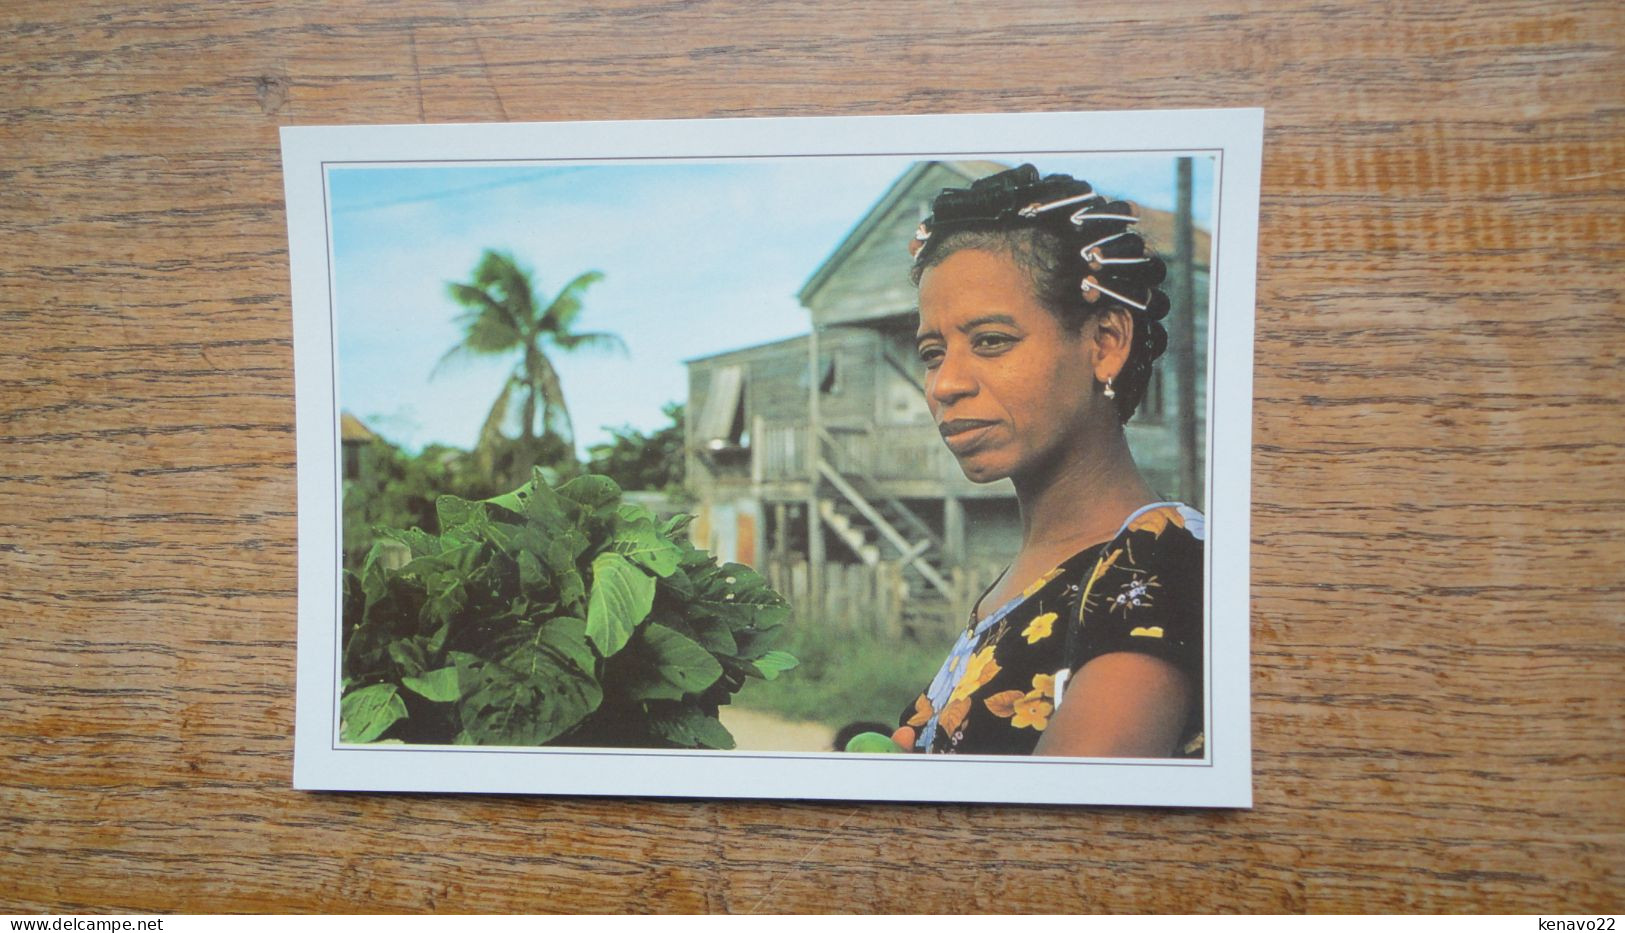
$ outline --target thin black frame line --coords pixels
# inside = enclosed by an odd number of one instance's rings
[[[426,753],[467,752],[486,755],[499,754],[560,756],[633,757],[661,760],[699,756],[703,758],[785,760],[798,761],[815,760],[852,761],[856,759],[847,753],[823,752],[803,752],[797,753],[741,750],[655,749],[554,746],[463,746],[436,744],[381,744],[355,743],[335,746],[330,750],[342,753]],[[1132,767],[1167,766],[1188,769],[1202,769],[1212,767],[1208,762],[1195,760],[1125,759],[1104,759],[1058,756],[982,755],[942,755],[908,754],[875,761],[901,763],[954,761],[969,764],[1027,765],[1034,764],[1075,766],[1080,763],[1102,766]]]
[[[334,703],[329,752],[425,751],[433,747],[437,752],[459,750],[526,755],[593,755],[668,758],[800,760],[850,761],[839,753],[800,753],[789,755],[713,750],[672,749],[670,755],[651,756],[633,748],[600,750],[505,746],[492,748],[353,744],[338,744],[339,707]],[[332,284],[334,265],[331,249],[331,209],[328,202],[328,170],[332,167],[414,164],[464,164],[488,160],[463,159],[320,161],[326,253],[330,346],[330,382],[336,381],[337,317]],[[984,152],[938,153],[814,153],[731,156],[672,156],[502,159],[488,161],[519,164],[562,162],[687,162],[710,158],[719,160],[851,157],[861,156],[892,157],[997,154]],[[1084,758],[1072,759],[1024,756],[980,757],[953,757],[961,763],[1064,765],[1070,767],[1145,767],[1216,768],[1216,754],[1210,740],[1204,762],[1185,764],[1178,760],[1147,760],[1144,764]],[[1219,213],[1214,223],[1216,233],[1222,213],[1222,172],[1225,147],[1212,148],[1177,148],[1122,150],[1025,150],[1008,154],[1142,155],[1169,153],[1204,153],[1217,156],[1214,181]],[[335,459],[336,534],[339,580],[336,594],[335,673],[342,675],[342,456]],[[1205,657],[1207,688],[1204,734],[1211,733],[1213,652],[1211,630],[1205,633]],[[1210,513],[1217,504],[1213,495],[1215,466],[1212,455],[1215,436],[1210,417],[1206,440],[1209,452],[1206,473]],[[1204,547],[1204,585],[1211,588],[1212,549]],[[1218,269],[1210,269],[1210,306],[1216,304]],[[335,440],[339,430],[338,392],[334,383],[332,389]],[[1216,343],[1217,315],[1210,315],[1209,352]],[[1210,409],[1218,370],[1211,366],[1208,375]],[[1205,621],[1212,622],[1211,589],[1204,600]],[[1223,237],[1218,235],[1212,263],[1218,264]],[[921,755],[920,760],[941,760],[929,756]]]
[[[335,671],[339,676],[338,688],[331,703],[329,727],[330,750],[338,747],[342,719],[343,595],[343,470],[342,425],[337,384],[338,354],[338,326],[334,288],[336,266],[333,251],[327,169],[324,162],[320,168],[323,209],[325,278],[328,296],[328,307],[330,414],[333,420],[332,435],[335,468],[332,477],[333,484],[337,566],[339,571],[337,575],[334,608],[337,624],[334,628]]]
[[[1215,495],[1217,484],[1215,476],[1219,468],[1215,453],[1217,432],[1213,415],[1217,406],[1217,355],[1219,320],[1218,308],[1219,284],[1219,270],[1224,239],[1222,235],[1224,151],[1222,147],[1217,151],[1213,187],[1215,199],[1208,290],[1209,328],[1207,347],[1209,362],[1205,445],[1207,449],[1206,467],[1207,509],[1205,520],[1212,524],[1211,517],[1219,505],[1219,497]],[[1211,546],[1213,537],[1210,533],[1204,544],[1204,614],[1207,630],[1204,635],[1206,673],[1206,694],[1204,733],[1206,757],[1212,767],[1217,767],[1218,749],[1211,740],[1212,726],[1216,720],[1214,713],[1214,616],[1212,602],[1214,578],[1213,571],[1216,549]],[[1251,632],[1249,624],[1244,630]],[[1248,668],[1250,675],[1250,650]]]
[[[360,167],[374,165],[501,164],[608,162],[684,162],[848,158],[987,157],[1005,155],[1075,155],[1126,156],[1176,153],[1185,154],[1222,154],[1224,148],[1186,147],[1111,150],[1045,149],[1027,149],[1005,152],[974,150],[951,152],[939,151],[794,153],[754,154],[707,154],[644,156],[620,156],[596,155],[545,157],[507,157],[485,158],[471,157],[410,159],[323,160],[321,164],[324,170],[329,167]]]

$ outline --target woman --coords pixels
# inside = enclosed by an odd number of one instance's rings
[[[1155,360],[1166,346],[1167,298],[1158,288],[1166,269],[1136,233],[1129,204],[1108,202],[1083,182],[1024,166],[939,194],[912,245],[921,316],[917,335],[930,411],[966,476],[976,482],[1011,479],[1021,515],[1022,543],[1010,566],[971,608],[969,623],[933,681],[902,716],[893,740],[913,752],[1131,757],[1202,756],[1203,518],[1187,505],[1159,501],[1135,466],[1122,429],[1143,395]]]

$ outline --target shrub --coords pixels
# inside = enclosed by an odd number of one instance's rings
[[[509,494],[477,502],[444,495],[436,501],[439,534],[383,529],[358,574],[345,571],[342,738],[350,743],[383,740],[444,744],[731,748],[734,742],[715,716],[750,677],[769,681],[798,662],[773,646],[789,608],[755,571],[740,564],[721,564],[686,541],[686,515],[659,525],[642,506],[621,503],[621,489],[608,477],[585,475],[552,490],[539,470],[531,482]]]

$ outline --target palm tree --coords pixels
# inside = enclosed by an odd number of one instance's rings
[[[478,355],[503,355],[517,353],[519,357],[481,428],[475,451],[492,467],[499,451],[511,445],[502,428],[517,417],[519,437],[514,444],[521,459],[531,459],[551,445],[560,456],[567,451],[573,463],[573,428],[558,375],[545,350],[549,347],[568,352],[584,349],[627,351],[623,341],[615,334],[599,332],[576,333],[572,328],[581,310],[584,290],[604,277],[594,270],[578,275],[544,306],[532,283],[532,272],[520,266],[510,253],[485,250],[468,283],[448,283],[449,295],[466,309],[456,320],[465,329],[462,341],[447,352],[436,365],[435,372],[451,361]],[[529,463],[519,463],[519,471],[528,476]]]

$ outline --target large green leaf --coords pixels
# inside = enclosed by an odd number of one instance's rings
[[[480,542],[459,537],[454,534],[449,534],[438,539],[436,550],[413,558],[396,572],[397,576],[425,581],[437,574],[465,575],[480,563],[482,548]]]
[[[751,629],[735,630],[733,634],[739,647],[734,657],[746,661],[752,661],[763,656],[784,641],[785,626],[763,629]]]
[[[585,621],[579,618],[561,617],[548,620],[540,624],[531,639],[532,644],[548,648],[568,659],[584,672],[592,674],[597,660],[588,644]]]
[[[581,508],[572,501],[563,498],[548,485],[545,475],[540,467],[535,467],[530,481],[510,493],[487,500],[491,504],[525,517],[529,523],[550,536],[557,530],[573,525]]]
[[[781,672],[793,669],[798,666],[799,662],[795,657],[787,652],[772,649],[752,662],[755,668],[762,678],[766,680],[774,680]]]
[[[670,575],[659,579],[660,587],[669,597],[677,603],[679,608],[686,609],[688,604],[694,597],[697,591],[688,571],[680,568]]]
[[[395,684],[377,684],[347,693],[341,700],[341,741],[348,743],[372,742],[397,721],[407,716],[407,711]]]
[[[484,516],[484,511],[480,504],[451,495],[442,495],[436,499],[436,516],[442,535],[476,521]]]
[[[369,608],[383,598],[387,591],[391,574],[380,556],[389,549],[380,542],[375,542],[364,559],[359,576],[364,596],[363,606]]]
[[[677,545],[661,536],[650,519],[642,517],[628,521],[623,514],[622,520],[608,542],[608,546],[658,576],[666,577],[674,573],[679,567],[681,551]]]
[[[622,493],[620,487],[610,477],[594,474],[590,474],[577,477],[560,486],[557,491],[558,495],[578,504],[588,511],[595,511],[606,506],[613,506],[619,503]]]
[[[768,586],[765,579],[746,565],[729,563],[703,574],[696,584],[696,592],[691,602],[692,611],[696,614],[706,614],[724,621],[735,631],[772,628],[787,620],[790,613],[789,605]]]
[[[456,667],[451,666],[428,672],[419,677],[406,677],[401,681],[404,686],[420,696],[434,702],[451,702],[460,698],[458,671]]]
[[[704,647],[672,629],[652,622],[640,632],[632,650],[635,662],[622,671],[624,682],[617,684],[629,698],[636,700],[677,699],[702,691],[722,676],[722,666]]]
[[[403,673],[413,675],[422,673],[427,665],[426,653],[424,649],[423,639],[412,637],[391,642],[387,649],[388,655],[399,667]]]
[[[716,619],[703,616],[695,616],[684,620],[668,619],[662,621],[686,636],[691,638],[715,655],[734,656],[739,653],[739,647],[734,635],[726,623]]]
[[[692,748],[732,749],[736,745],[734,738],[718,720],[689,704],[675,704],[660,703],[649,705],[649,724],[651,732],[679,747]]]
[[[543,586],[548,582],[542,566],[534,554],[527,551],[521,551],[517,558],[521,586],[528,592]]]
[[[616,513],[624,522],[636,522],[640,520],[647,520],[652,523],[656,520],[654,515],[647,507],[635,502],[625,502],[617,506]]]
[[[398,542],[407,546],[412,556],[416,558],[438,553],[440,549],[440,539],[417,528],[403,530],[380,527],[375,532],[378,536]]]
[[[570,612],[580,612],[584,608],[587,592],[585,580],[577,570],[570,568],[559,573],[555,579],[561,606]]]
[[[527,746],[544,744],[578,723],[597,708],[604,698],[597,680],[546,644],[525,643],[498,660],[479,666],[472,689],[460,702],[457,710],[465,732],[477,744]]]
[[[589,598],[585,632],[604,658],[611,657],[625,645],[635,628],[648,614],[652,606],[656,581],[619,554],[611,551],[599,554],[592,563],[592,585]]]
[[[428,598],[424,607],[424,617],[435,624],[446,624],[458,616],[468,603],[467,583],[471,582],[466,575],[455,571],[446,570],[432,573],[424,581]]]
[[[428,638],[424,644],[425,650],[430,654],[438,654],[443,648],[452,626],[449,621],[440,625]]]

